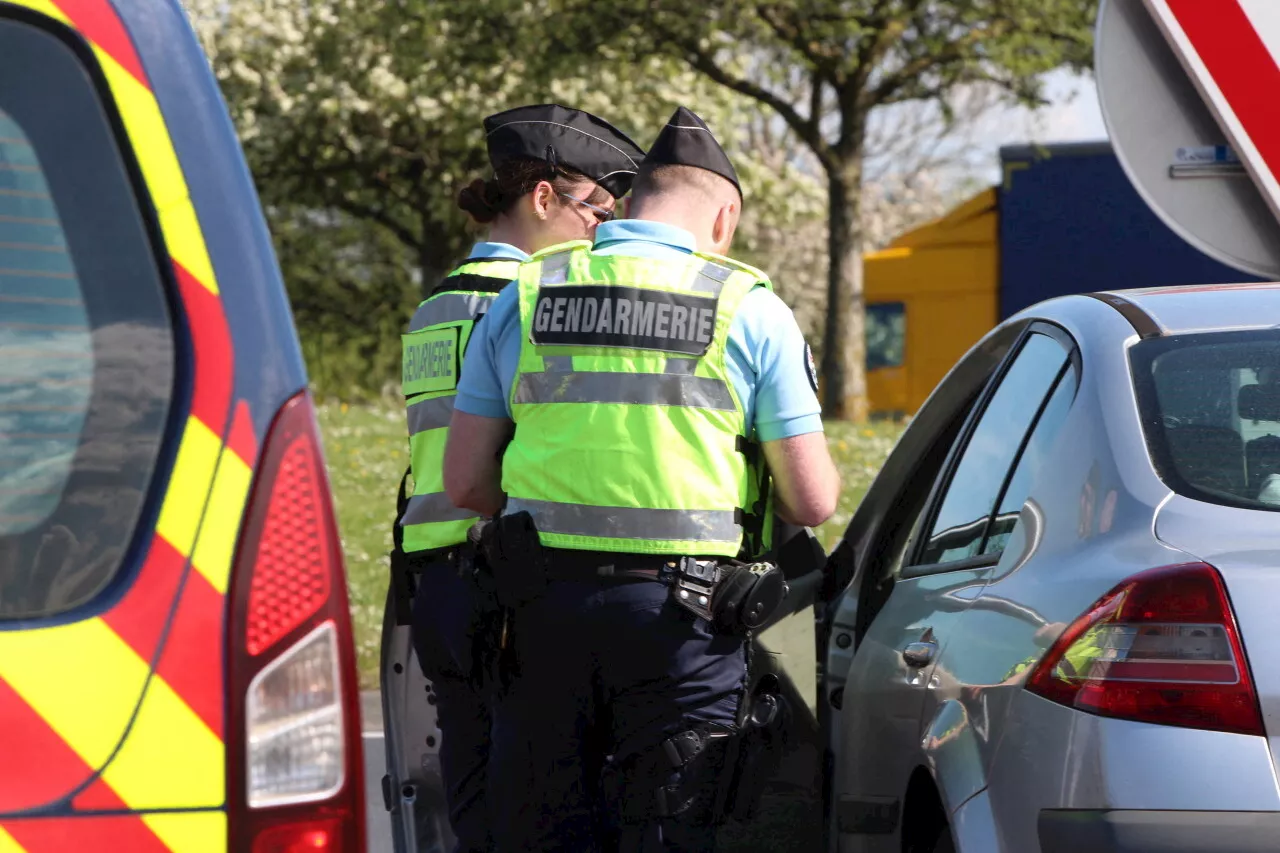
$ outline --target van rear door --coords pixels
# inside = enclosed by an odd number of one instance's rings
[[[163,0],[0,0],[0,757],[0,851],[227,851],[229,800],[234,832],[240,832],[236,796],[259,767],[245,767],[244,695],[229,696],[228,671],[245,653],[226,644],[231,599],[233,563],[261,441],[271,417],[305,388],[305,373],[257,202],[209,69],[176,2]],[[329,597],[336,633],[334,672],[351,692],[350,632],[343,589]],[[358,716],[348,710],[339,718],[347,733],[325,754],[359,762]],[[328,494],[317,454],[301,460],[324,500],[308,504],[309,518],[328,518]],[[360,775],[347,768],[336,776],[347,788],[360,788]],[[348,833],[347,816],[329,810],[333,832]],[[258,678],[254,688],[269,700],[273,687]]]

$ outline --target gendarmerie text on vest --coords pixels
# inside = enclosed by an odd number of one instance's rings
[[[690,354],[703,354],[713,341],[718,300],[717,296],[608,285],[541,286],[537,294],[532,325],[531,342],[541,345],[570,345],[643,349]]]
[[[456,379],[456,353],[457,333],[454,328],[440,332],[421,343],[405,347],[402,381],[407,383],[424,379],[446,378]]]

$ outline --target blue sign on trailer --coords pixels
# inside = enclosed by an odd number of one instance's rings
[[[1216,262],[1190,245],[1158,219],[1132,185],[1107,142],[1037,146],[1010,146],[1000,149],[1003,177],[999,200],[999,308],[1001,320],[1041,300],[1075,293],[1143,287],[1257,281],[1261,279]]]

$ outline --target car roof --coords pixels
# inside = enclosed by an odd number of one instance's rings
[[[1168,287],[1126,290],[1112,293],[1131,302],[1155,320],[1165,334],[1235,329],[1254,329],[1280,326],[1280,282],[1270,282]]]

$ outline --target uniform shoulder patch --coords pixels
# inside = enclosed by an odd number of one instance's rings
[[[805,342],[804,349],[804,355],[807,374],[811,385],[815,393],[819,391],[819,384],[817,368],[812,352],[811,347]]]

